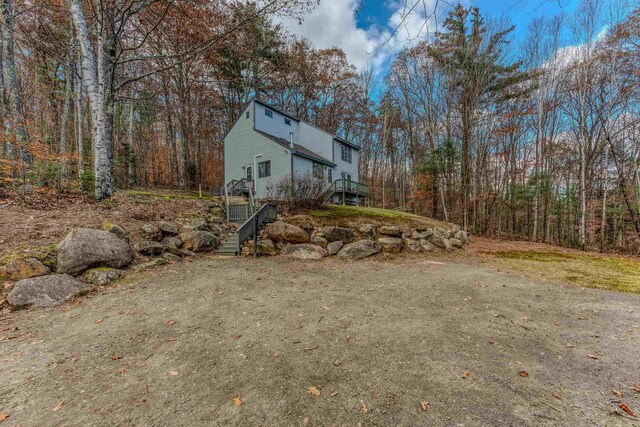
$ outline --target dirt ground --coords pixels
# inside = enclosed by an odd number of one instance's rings
[[[640,426],[617,406],[621,401],[637,414],[640,410],[640,392],[632,390],[640,380],[640,296],[533,280],[463,258],[423,257],[347,262],[333,258],[314,262],[285,259],[202,258],[169,265],[136,276],[57,308],[14,312],[0,320],[0,412],[7,414],[6,425],[131,426],[187,425],[316,426],[460,426],[492,425],[515,426]]]

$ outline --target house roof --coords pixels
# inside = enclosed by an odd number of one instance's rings
[[[287,140],[279,137],[274,136],[265,132],[255,129],[255,133],[256,132],[273,141],[291,150],[292,150],[293,154],[310,159],[319,163],[334,167],[337,165],[320,155],[298,144],[294,144],[293,149],[290,145]]]
[[[361,147],[350,142],[342,138],[335,136],[334,135],[334,140],[349,146],[357,150],[360,150],[361,148]]]
[[[300,122],[301,120],[297,117],[282,110],[278,108],[259,99],[255,98],[254,100],[255,102],[275,111],[293,120]]]

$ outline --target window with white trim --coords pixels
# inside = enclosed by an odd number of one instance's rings
[[[258,165],[258,178],[263,178],[272,176],[271,175],[271,166],[270,161],[265,161],[263,162],[259,162]]]
[[[341,160],[348,163],[352,163],[352,148],[348,146],[343,144],[342,146],[341,144]]]
[[[316,163],[314,161],[312,170],[314,179],[315,178],[322,179],[324,178],[324,167],[322,164]]]

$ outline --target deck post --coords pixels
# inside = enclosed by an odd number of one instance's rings
[[[254,259],[257,258],[258,232],[258,221],[257,216],[255,216],[253,221],[254,223]]]
[[[346,203],[345,197],[346,187],[345,188],[346,182],[345,182],[346,180],[345,175],[346,174],[342,173],[342,205],[345,205]]]

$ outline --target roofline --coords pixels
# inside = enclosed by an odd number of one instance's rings
[[[251,97],[248,102],[246,102],[243,106],[239,115],[230,127],[228,128],[223,137],[222,139],[223,143],[224,141],[232,129],[233,129],[243,116],[245,111],[251,104],[254,100],[254,97]],[[251,118],[254,122],[255,124],[255,119],[256,118],[252,117]],[[255,114],[251,115],[254,116]]]
[[[349,146],[357,150],[360,150],[361,148],[361,147],[350,142],[340,137],[336,136],[335,135],[333,139],[339,142]]]
[[[293,154],[316,162],[316,163],[320,163],[329,166],[334,167],[338,166],[337,165],[329,161],[300,152],[294,149]]]
[[[297,117],[267,103],[257,98],[254,98],[254,101],[268,108],[272,109],[280,114],[281,114],[289,118],[298,122],[299,122],[303,121]]]

